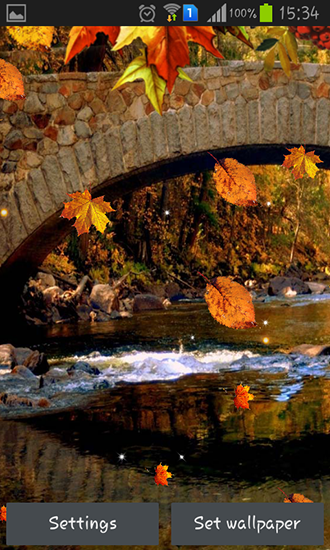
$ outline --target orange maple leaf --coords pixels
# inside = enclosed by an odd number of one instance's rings
[[[285,496],[286,497],[283,502],[286,503],[313,503],[313,501],[303,496],[305,495],[299,494],[292,494],[288,496],[286,494],[282,489],[278,488]]]
[[[2,506],[0,510],[0,521],[2,521],[6,522],[6,507],[4,506]]]
[[[0,59],[0,99],[4,99],[10,101],[15,101],[19,99],[23,99],[25,97],[24,90],[23,78],[19,70],[10,63]]]
[[[244,386],[240,384],[235,390],[236,397],[234,399],[234,403],[236,407],[237,408],[250,409],[248,401],[255,399],[253,395],[249,393],[250,387],[248,386]]]
[[[212,42],[215,35],[213,28],[209,26],[167,26],[147,26],[135,27],[123,26],[121,29],[115,49],[116,50],[128,45],[136,38],[140,37],[147,46],[147,57],[149,65],[155,65],[158,73],[167,83],[167,88],[171,94],[176,77],[179,73],[178,68],[181,68],[190,63],[188,45],[188,41],[192,41],[204,46],[204,48],[218,58],[223,58],[220,52],[214,47]]]
[[[74,226],[77,230],[78,236],[89,231],[92,224],[102,233],[104,232],[109,220],[106,215],[107,212],[112,212],[114,210],[109,203],[104,201],[104,196],[93,199],[89,191],[85,190],[83,193],[77,192],[67,195],[74,200],[64,204],[65,208],[60,216],[67,219],[77,218]]]
[[[205,299],[211,314],[218,322],[230,328],[239,329],[244,329],[256,327],[254,307],[252,301],[252,297],[246,288],[226,277],[218,277],[213,281],[209,281],[203,274],[198,273],[206,279],[207,283],[207,290],[205,295]]]
[[[306,174],[312,178],[314,178],[316,174],[319,169],[316,165],[316,163],[324,162],[318,156],[314,154],[314,151],[306,153],[304,147],[300,146],[299,148],[287,149],[290,153],[290,155],[284,155],[285,159],[282,166],[289,168],[293,168],[292,172],[296,180],[297,179],[301,178]]]
[[[214,171],[213,177],[216,184],[216,188],[221,197],[233,204],[245,206],[253,206],[257,204],[256,187],[255,179],[253,173],[245,166],[234,159],[228,158],[219,160],[217,160]],[[208,153],[214,158],[212,154]]]
[[[168,484],[167,479],[172,477],[172,473],[168,472],[168,467],[169,466],[165,465],[164,466],[160,463],[155,470],[156,472],[155,479],[155,483],[158,485],[164,485],[168,486]]]
[[[111,45],[114,45],[118,36],[120,30],[120,26],[73,26],[70,32],[69,38],[69,42],[67,46],[65,58],[65,63],[67,63],[76,55],[81,52],[84,48],[89,46],[95,42],[97,33],[102,32],[108,36]]]

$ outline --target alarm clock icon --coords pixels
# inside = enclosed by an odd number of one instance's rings
[[[139,7],[139,11],[140,21],[143,22],[149,23],[150,22],[154,22],[155,17],[156,13],[155,9],[156,9],[154,5],[144,6],[146,5],[142,5]]]

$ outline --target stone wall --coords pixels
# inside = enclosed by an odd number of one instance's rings
[[[189,68],[185,70],[193,82],[177,79],[172,94],[166,93],[162,117],[155,112],[144,93],[144,83],[140,81],[126,85],[115,91],[110,91],[120,75],[113,73],[70,73],[30,76],[25,79],[26,99],[16,102],[0,101],[0,206],[8,208],[9,216],[0,220],[0,266],[60,210],[69,193],[91,186],[95,188],[104,187],[122,177],[120,193],[125,193],[125,177],[137,170],[141,173],[148,167],[171,162],[179,157],[231,147],[261,144],[265,145],[306,143],[329,147],[330,105],[330,65],[304,64],[288,79],[278,64],[268,75],[263,71],[263,63],[247,63],[236,61],[209,68]]]

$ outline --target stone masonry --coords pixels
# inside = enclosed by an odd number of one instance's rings
[[[120,175],[126,175],[164,161],[170,163],[174,158],[204,151],[218,151],[222,148],[258,144],[269,145],[290,143],[299,145],[303,143],[328,147],[330,143],[330,65],[302,64],[288,80],[278,63],[271,73],[265,74],[262,63],[247,63],[237,61],[223,63],[217,67],[185,69],[193,82],[177,79],[171,96],[167,92],[162,116],[155,112],[144,93],[144,82],[138,81],[111,92],[120,74],[111,73],[70,73],[30,76],[25,79],[26,99],[16,102],[0,101],[0,208],[8,208],[8,216],[0,219],[0,267],[53,216],[61,211],[64,201],[68,200],[67,193],[82,191],[90,185],[97,190],[98,186],[104,187]],[[126,185],[124,180],[120,184],[124,195]]]

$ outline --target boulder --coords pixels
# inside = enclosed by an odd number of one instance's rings
[[[81,304],[83,305],[78,306],[76,312],[77,310],[78,317],[80,321],[82,321],[89,322],[91,319],[90,315],[92,311],[92,308],[89,306],[85,304]]]
[[[56,286],[56,282],[54,276],[51,274],[40,272],[38,272],[36,276],[36,279],[39,283],[42,288],[47,289],[45,288]]]
[[[92,290],[90,297],[92,307],[96,309],[100,309],[104,312],[110,314],[114,310],[119,310],[119,306],[118,291],[114,290],[107,284],[95,284]]]
[[[24,366],[28,368],[32,373],[36,375],[40,375],[44,374],[49,371],[49,365],[46,357],[44,353],[40,353],[40,352],[36,350],[24,361]]]
[[[12,369],[12,373],[23,378],[27,379],[31,379],[38,380],[35,374],[33,374],[31,370],[24,366],[20,365],[19,366],[15,366],[13,370]]]
[[[288,353],[293,354],[300,354],[310,356],[308,357],[325,356],[330,355],[330,345],[316,345],[306,344],[302,344],[300,345],[295,347]]]
[[[181,291],[180,287],[177,283],[173,282],[169,282],[165,287],[165,293],[166,297],[170,299],[170,300],[175,296],[182,294]]]
[[[49,287],[44,290],[43,291],[43,298],[46,306],[49,306],[53,304],[58,302],[59,297],[63,294],[63,290],[60,287],[56,286],[51,286],[53,287]]]
[[[26,360],[32,355],[33,352],[34,351],[29,348],[15,348],[16,356],[18,365],[23,365]]]
[[[12,368],[16,365],[17,365],[17,360],[15,348],[10,344],[2,344],[4,345],[0,345],[0,366],[4,366]]]
[[[99,369],[95,368],[97,367],[92,367],[88,362],[82,361],[78,361],[78,362],[68,368],[67,371],[70,375],[71,374],[75,372],[83,372],[92,375],[99,375],[100,373]]]
[[[165,309],[162,299],[156,296],[149,294],[142,294],[135,296],[133,304],[133,312],[138,313],[142,311],[151,310],[161,310]]]
[[[297,295],[297,291],[292,289],[290,286],[282,288],[278,293],[278,296],[282,296],[287,298],[291,298],[296,296]]]
[[[314,282],[308,282],[306,283],[313,295],[314,294],[323,294],[326,288],[326,285],[320,283]]]
[[[283,289],[287,289],[289,288],[297,294],[307,294],[311,293],[310,289],[306,283],[296,277],[283,277],[279,276],[270,280],[268,291],[269,296],[276,296],[280,294]]]
[[[121,315],[119,311],[115,310],[113,310],[110,315],[110,319],[113,320],[121,319]]]
[[[94,383],[93,388],[95,390],[99,390],[108,389],[110,387],[110,383],[106,380],[104,379],[100,381]]]

